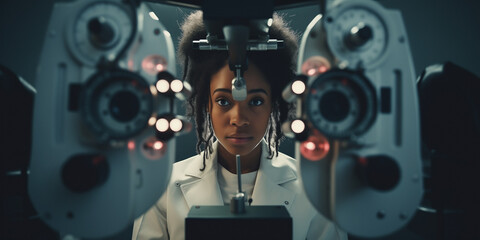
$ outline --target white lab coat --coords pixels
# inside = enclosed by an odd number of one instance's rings
[[[185,219],[192,205],[224,205],[217,178],[217,154],[218,142],[214,142],[213,147],[214,151],[206,161],[206,167],[204,171],[199,170],[203,167],[203,153],[174,164],[171,179],[167,190],[153,207],[135,221],[132,239],[136,240],[155,239],[184,239],[184,229]],[[347,239],[347,235],[334,224],[318,213],[313,207],[302,190],[296,169],[295,160],[280,152],[277,158],[268,159],[267,143],[263,142],[262,156],[252,196],[252,205],[285,205],[293,220],[293,239],[297,240],[310,239]]]

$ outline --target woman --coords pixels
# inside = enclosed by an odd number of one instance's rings
[[[244,74],[247,87],[247,98],[242,101],[234,101],[231,90],[234,75],[229,68],[227,51],[201,51],[192,49],[192,40],[205,39],[206,33],[202,18],[202,14],[199,10],[188,17],[181,28],[183,33],[179,47],[179,56],[184,64],[184,77],[193,87],[192,95],[189,101],[192,115],[195,120],[198,140],[197,145],[198,155],[174,164],[170,183],[165,193],[156,204],[135,223],[133,239],[184,239],[184,224],[191,205],[220,205],[229,204],[237,189],[236,164],[235,156],[240,154],[242,162],[242,177],[243,187],[252,205],[285,205],[293,220],[293,239],[347,239],[346,234],[318,213],[311,205],[301,187],[294,159],[278,152],[278,147],[282,136],[280,125],[289,115],[290,107],[281,97],[282,90],[294,76],[295,56],[297,49],[296,37],[279,16],[274,15],[269,34],[271,38],[284,40],[285,48],[274,51],[247,52],[248,68]]]

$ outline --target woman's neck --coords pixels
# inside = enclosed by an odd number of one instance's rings
[[[241,155],[241,170],[242,174],[256,171],[259,169],[261,156],[262,152],[262,144],[259,144],[256,148],[246,155]],[[219,145],[217,156],[217,162],[230,172],[235,174],[237,173],[236,164],[236,156],[230,153],[220,144]]]

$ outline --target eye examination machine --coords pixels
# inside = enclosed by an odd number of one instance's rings
[[[187,125],[176,117],[173,106],[176,95],[186,91],[181,81],[175,79],[169,72],[175,72],[175,57],[171,36],[161,23],[149,16],[150,10],[142,3],[115,1],[76,1],[71,3],[56,4],[53,10],[37,74],[37,84],[33,120],[32,153],[29,181],[29,193],[35,208],[46,223],[61,232],[83,237],[96,238],[111,235],[124,229],[135,218],[147,210],[161,195],[165,189],[174,159],[175,139],[170,139]]]
[[[422,72],[417,72],[402,9],[386,8],[381,1],[365,0],[275,1],[236,1],[206,0],[202,1],[77,0],[54,3],[48,23],[35,74],[34,88],[0,64],[1,93],[5,98],[16,97],[30,103],[31,115],[13,115],[13,107],[2,96],[2,130],[7,136],[6,126],[13,122],[32,125],[24,137],[29,139],[27,162],[23,168],[29,201],[38,218],[61,239],[131,239],[133,222],[152,207],[166,191],[174,163],[180,160],[176,154],[183,147],[181,136],[192,131],[192,123],[177,109],[183,109],[192,91],[191,86],[178,77],[175,38],[152,7],[166,5],[202,10],[208,35],[191,43],[197,51],[227,51],[230,70],[233,74],[231,93],[235,101],[243,101],[247,95],[247,85],[243,75],[248,67],[247,55],[248,51],[275,51],[283,47],[283,39],[273,39],[268,35],[273,12],[300,6],[315,8],[315,15],[300,32],[296,75],[281,93],[282,99],[295,106],[295,115],[280,124],[284,135],[290,138],[302,188],[308,200],[319,213],[348,234],[349,239],[385,239],[407,227],[421,211],[434,214],[435,237],[424,239],[473,239],[477,238],[479,190],[470,185],[478,180],[480,132],[480,80],[478,76],[450,62],[430,66]],[[241,157],[237,155],[238,190],[228,206],[192,206],[185,222],[185,239],[224,239],[225,234],[235,235],[230,239],[250,239],[241,236],[245,228],[258,232],[257,239],[292,239],[292,219],[284,206],[251,206],[241,183]],[[14,147],[3,143],[2,158]],[[13,173],[5,166],[5,179]],[[209,229],[212,224],[220,227],[216,232]]]
[[[413,64],[405,28],[399,11],[384,9],[379,3],[372,1],[326,1],[324,14],[316,16],[308,26],[301,41],[298,70],[301,75],[284,92],[287,100],[298,100],[297,119],[289,122],[291,131],[301,142],[296,143],[296,156],[301,173],[304,187],[309,198],[318,210],[337,223],[342,228],[356,236],[377,237],[396,230],[406,224],[413,215],[422,197],[422,170],[420,154],[420,123]],[[300,95],[296,99],[290,95]]]

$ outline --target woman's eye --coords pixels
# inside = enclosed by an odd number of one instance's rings
[[[257,98],[256,99],[252,99],[250,102],[250,105],[255,106],[259,106],[263,104],[264,103],[263,99]]]
[[[220,99],[216,100],[217,104],[221,106],[226,106],[230,105],[229,101],[225,99]]]

